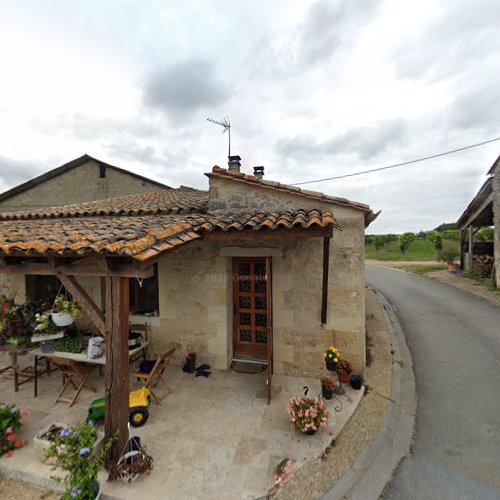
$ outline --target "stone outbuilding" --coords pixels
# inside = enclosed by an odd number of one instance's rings
[[[205,191],[182,187],[50,208],[42,208],[0,213],[1,293],[22,300],[53,292],[58,274],[74,272],[75,278],[97,305],[105,306],[105,281],[103,276],[78,271],[95,265],[105,273],[117,273],[131,262],[138,269],[152,269],[150,277],[134,279],[134,274],[121,273],[130,281],[129,308],[131,321],[148,325],[153,351],[162,351],[173,345],[177,347],[178,360],[192,350],[217,369],[228,369],[234,360],[252,360],[272,367],[276,374],[317,375],[322,367],[322,350],[334,343],[359,373],[364,371],[365,361],[364,230],[377,217],[367,205],[263,179],[261,170],[250,176],[241,172],[239,157],[232,157],[229,170],[215,166],[208,174],[209,190]]]
[[[16,186],[0,194],[0,212],[23,210],[32,210],[40,208],[85,202],[126,195],[169,189],[166,185],[139,175],[125,169],[111,165],[86,154],[78,158]]]
[[[481,261],[482,274],[491,278],[493,284],[500,288],[500,155],[488,171],[488,178],[458,220],[456,225],[460,231],[460,253],[462,270],[473,270],[476,261]],[[494,242],[476,242],[474,236],[480,228],[494,226]]]

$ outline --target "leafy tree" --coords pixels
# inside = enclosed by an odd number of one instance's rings
[[[433,241],[434,242],[434,246],[438,253],[438,255],[440,255],[443,248],[442,239],[441,235],[440,234],[436,234]]]
[[[441,233],[442,239],[450,240],[454,241],[458,241],[459,239],[459,231],[457,230],[446,230]]]
[[[475,241],[482,242],[494,241],[494,229],[489,227],[484,227],[479,230],[474,237]]]
[[[412,242],[416,239],[416,235],[414,233],[408,232],[403,234],[402,234],[399,239],[400,243],[400,253],[405,254],[409,247]]]
[[[456,223],[443,223],[434,229],[433,231],[441,232],[449,230],[453,230],[457,229]]]

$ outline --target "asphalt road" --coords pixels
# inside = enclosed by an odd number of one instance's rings
[[[500,308],[453,287],[428,279],[391,269],[366,265],[366,279],[369,284],[382,292],[395,309],[404,331],[413,358],[416,380],[418,403],[416,421],[416,439],[411,455],[404,459],[394,476],[393,481],[387,490],[386,499],[500,499]]]

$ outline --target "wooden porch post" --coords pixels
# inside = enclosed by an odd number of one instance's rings
[[[324,237],[323,242],[323,271],[322,294],[321,319],[321,324],[326,324],[327,320],[328,296],[329,265],[330,247],[330,237]]]
[[[464,245],[465,241],[464,234],[464,230],[460,230],[459,233],[459,238],[460,258],[460,268],[463,272],[464,270]]]
[[[105,436],[106,440],[112,437],[116,437],[106,462],[106,466],[118,459],[127,442],[128,436],[129,392],[128,324],[129,318],[129,278],[111,276],[106,278],[106,323],[108,334],[106,341],[105,388],[106,409],[105,420]]]

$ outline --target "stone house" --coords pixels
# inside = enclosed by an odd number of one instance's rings
[[[136,194],[170,188],[163,184],[118,167],[105,163],[86,154],[76,159],[16,186],[0,194],[0,212],[23,210],[32,210],[40,208],[85,202],[131,194]]]
[[[173,345],[177,346],[178,361],[191,350],[217,369],[228,369],[234,360],[244,359],[272,365],[275,374],[317,375],[323,366],[322,351],[333,342],[353,364],[356,371],[363,372],[365,364],[364,229],[377,217],[367,205],[262,179],[262,170],[256,167],[255,175],[242,174],[239,157],[230,157],[229,169],[215,167],[208,173],[209,189],[205,191],[182,187],[64,206],[0,214],[2,293],[22,299],[30,294],[28,283],[9,273],[10,268],[28,275],[41,266],[51,266],[55,274],[59,265],[67,269],[78,262],[101,262],[101,268],[113,265],[117,269],[125,259],[139,266],[154,266],[154,275],[145,279],[130,277],[130,301],[131,321],[147,324],[154,351],[162,351]],[[104,304],[104,280],[97,276],[82,276],[77,280],[96,303]]]
[[[457,221],[457,227],[460,232],[460,253],[462,270],[473,270],[475,261],[479,260],[482,264],[482,272],[489,275],[496,287],[500,289],[500,155],[495,161],[487,173],[488,177],[466,209]],[[480,228],[494,226],[494,242],[476,242],[474,236]]]

